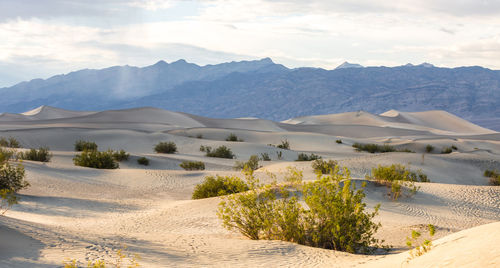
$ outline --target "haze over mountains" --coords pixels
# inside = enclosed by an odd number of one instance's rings
[[[439,68],[427,63],[419,65],[407,65],[396,67],[365,67],[347,62],[335,69],[301,68],[289,69],[267,58],[257,61],[232,62],[214,65],[200,66],[181,60],[170,63],[162,61],[148,67],[116,66],[99,70],[82,70],[52,77],[45,80],[37,79],[1,89],[0,111],[20,113],[44,105],[48,105],[71,110],[101,110],[149,106],[212,117],[256,117],[275,120],[282,120],[305,115],[328,114],[361,110],[377,114],[392,109],[408,111],[444,110],[491,129],[500,130],[500,109],[498,105],[500,98],[500,71],[477,67]]]

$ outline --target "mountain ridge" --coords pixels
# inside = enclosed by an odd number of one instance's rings
[[[265,119],[280,120],[308,115],[325,114],[362,110],[377,114],[393,109],[405,112],[414,112],[430,110],[444,110],[473,122],[481,122],[482,126],[500,130],[500,109],[497,104],[500,99],[500,72],[477,66],[449,68],[436,67],[428,63],[390,67],[343,68],[330,70],[306,67],[290,69],[274,62],[269,57],[260,60],[233,62],[201,66],[182,60],[169,63],[160,61],[146,67],[114,66],[102,69],[85,69],[45,79],[36,79],[0,89],[3,97],[0,101],[0,112],[23,112],[42,105],[49,105],[71,110],[102,110],[149,106],[211,117],[257,117]]]

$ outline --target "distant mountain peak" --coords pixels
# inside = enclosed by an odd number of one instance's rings
[[[356,68],[363,68],[365,67],[359,64],[354,63],[350,63],[346,61],[345,62],[335,68],[335,69],[339,69]]]
[[[171,63],[172,64],[188,64],[188,62],[187,61],[183,59],[180,59],[176,61]]]
[[[418,65],[416,65],[409,63],[408,62],[405,66],[404,64],[403,67],[421,67],[430,68],[435,67],[434,65],[426,62],[422,63]]]

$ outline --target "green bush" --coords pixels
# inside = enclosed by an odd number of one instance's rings
[[[313,153],[312,153],[309,155],[308,155],[304,153],[300,153],[299,152],[298,157],[295,161],[311,161],[321,159],[321,156],[316,155]]]
[[[5,189],[0,189],[0,216],[4,215],[13,205],[18,203],[18,198],[13,191]]]
[[[206,149],[206,155],[207,157],[211,157],[224,158],[233,159],[235,155],[232,153],[231,149],[223,145],[223,146],[218,147],[214,150],[210,150],[212,149],[209,147],[205,147]]]
[[[338,162],[334,160],[330,160],[326,161],[324,160],[318,159],[314,161],[313,161],[311,165],[315,172],[321,174],[328,174],[334,171],[336,166],[338,165]]]
[[[74,147],[76,152],[77,151],[94,151],[98,149],[97,143],[93,142],[81,140],[77,140],[79,141],[76,141]]]
[[[210,152],[212,149],[212,147],[208,146],[201,145],[199,150],[202,152]]]
[[[268,153],[261,153],[261,160],[264,161],[271,161],[271,159]]]
[[[219,196],[237,193],[243,192],[248,190],[249,188],[247,184],[244,181],[237,177],[227,176],[223,177],[217,175],[216,177],[212,176],[206,176],[203,183],[196,185],[191,199],[199,199]]]
[[[28,151],[24,152],[19,152],[18,154],[18,158],[25,160],[37,161],[44,162],[49,162],[52,156],[50,152],[48,147],[40,147],[38,150],[33,148]]]
[[[113,158],[117,161],[119,162],[123,161],[127,161],[129,158],[130,156],[131,155],[122,149],[119,151],[117,151],[113,152]]]
[[[428,153],[430,153],[434,151],[434,146],[433,146],[429,144],[427,145],[426,146],[425,151]]]
[[[453,149],[450,147],[446,147],[442,149],[441,154],[448,154],[452,153]]]
[[[362,253],[371,252],[379,241],[373,237],[380,225],[373,222],[373,218],[378,214],[379,205],[375,206],[375,211],[371,213],[365,212],[364,193],[363,189],[356,189],[355,184],[351,182],[348,171],[339,172],[337,168],[337,172],[310,183],[298,183],[294,187],[273,185],[261,186],[239,194],[227,196],[219,205],[217,216],[222,220],[224,228],[238,231],[251,239],[267,239],[288,241],[310,246],[345,251],[353,253],[358,252]],[[307,209],[299,203],[299,197],[303,195]]]
[[[454,145],[453,145],[450,147],[454,150],[458,150],[458,148]]]
[[[382,145],[374,144],[367,144],[355,143],[351,146],[355,148],[356,148],[357,151],[364,151],[372,153],[378,153],[395,152],[396,150],[395,148],[391,146],[386,144]]]
[[[389,190],[388,194],[393,200],[397,200],[405,192],[408,197],[414,195],[418,191],[419,187],[415,186],[414,182],[430,182],[426,174],[422,173],[420,169],[416,172],[409,171],[405,166],[398,164],[394,164],[390,166],[383,166],[379,164],[377,168],[373,168],[371,173],[371,177],[367,177],[367,179],[372,179],[381,184],[387,186]]]
[[[239,139],[235,134],[231,133],[230,133],[226,139],[226,141],[237,142],[241,142],[245,141],[243,139]]]
[[[250,168],[251,170],[255,170],[259,168],[259,159],[257,155],[251,155],[248,161],[247,162],[243,162],[237,161],[236,162],[234,169],[237,170],[241,170],[245,168],[246,167]]]
[[[290,149],[290,145],[288,141],[289,140],[284,139],[286,140],[282,140],[281,142],[282,143],[276,146],[278,148],[289,150]]]
[[[199,161],[183,161],[179,166],[183,168],[185,170],[205,170],[205,165],[203,162]]]
[[[137,162],[138,164],[148,166],[149,164],[149,159],[148,159],[145,157],[141,157],[137,159]]]
[[[338,139],[336,141],[337,144],[342,144],[342,140]]]
[[[6,162],[0,164],[0,189],[10,191],[14,193],[18,192],[20,190],[29,186],[29,183],[25,179],[25,171],[23,166],[19,164],[20,165],[12,165]]]
[[[113,151],[110,150],[101,152],[94,150],[85,150],[80,154],[75,156],[73,159],[74,164],[78,166],[94,168],[101,169],[116,169],[120,166],[116,161],[113,156]]]
[[[11,159],[14,154],[14,151],[10,150],[4,149],[0,147],[0,164],[2,164],[7,161]]]
[[[177,152],[177,147],[175,143],[173,142],[160,142],[154,147],[154,151],[157,153],[173,154],[173,153]]]
[[[497,172],[493,170],[487,170],[484,172],[484,176],[490,178],[489,183],[494,186],[500,186],[500,174]]]
[[[15,148],[20,148],[20,144],[18,140],[12,137],[10,137],[7,139],[3,137],[0,137],[0,146],[4,147]]]

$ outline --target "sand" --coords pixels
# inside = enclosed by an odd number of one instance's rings
[[[296,118],[281,122],[251,118],[229,119],[214,119],[151,108],[96,112],[75,112],[45,106],[23,114],[3,114],[0,118],[0,137],[17,137],[25,148],[49,146],[55,157],[48,163],[23,161],[31,187],[20,192],[21,202],[0,218],[0,267],[58,267],[67,259],[85,260],[100,258],[111,260],[114,252],[126,245],[128,253],[140,255],[142,267],[421,267],[496,267],[500,265],[500,253],[498,249],[500,212],[500,187],[488,186],[488,179],[482,176],[485,169],[500,169],[500,135],[442,111],[407,113],[392,111],[377,115],[361,112]],[[412,198],[403,198],[395,202],[384,197],[385,189],[369,184],[366,189],[368,208],[381,204],[380,214],[375,219],[383,224],[377,236],[395,247],[387,255],[360,255],[308,247],[281,241],[253,241],[223,228],[215,213],[220,198],[191,200],[192,189],[208,175],[239,175],[232,168],[236,161],[247,160],[250,155],[264,153],[271,155],[272,161],[260,163],[264,166],[255,173],[265,179],[265,171],[280,172],[290,165],[302,169],[307,179],[315,179],[309,162],[294,162],[299,152],[319,154],[326,159],[334,159],[350,169],[354,178],[361,181],[376,164],[402,163],[427,174],[432,183],[419,183],[421,190]],[[100,170],[73,166],[73,143],[79,139],[94,140],[101,149],[124,149],[132,154],[130,160],[121,163],[118,170]],[[412,229],[422,230],[429,222],[437,227],[433,250],[406,263],[408,254],[405,239]],[[351,146],[354,142],[369,143],[388,143],[398,148],[409,148],[417,153],[398,153],[372,154],[354,151]],[[208,158],[199,150],[200,145],[218,146],[227,145],[236,154],[237,160]],[[173,155],[154,154],[152,147],[160,141],[174,141],[180,151]],[[207,169],[203,171],[184,171],[178,165],[184,160],[205,161]],[[291,143],[291,150],[281,150],[268,144],[277,144],[286,139]],[[136,159],[142,156],[149,157],[152,165],[145,167],[137,164]],[[245,142],[226,142],[228,133],[234,133]],[[440,154],[441,149],[453,145],[459,149],[450,154]],[[435,154],[424,153],[427,143],[437,148]],[[277,151],[282,151],[283,159],[277,159]]]

